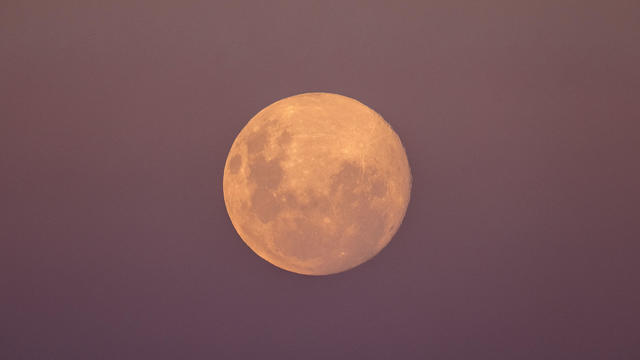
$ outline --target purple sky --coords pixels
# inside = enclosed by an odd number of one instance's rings
[[[640,353],[640,3],[636,1],[248,1],[2,1],[0,9],[0,359],[535,359],[639,359]],[[404,223],[394,239],[374,260],[340,275],[316,278],[287,273],[263,261],[244,245],[229,221],[222,197],[222,169],[234,137],[258,110],[280,98],[308,91],[336,92],[359,100],[378,111],[394,128],[405,145],[413,173],[412,197]]]

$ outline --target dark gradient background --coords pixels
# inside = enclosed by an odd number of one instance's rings
[[[0,359],[18,359],[640,359],[640,189],[640,4],[636,1],[359,1],[250,1],[5,1],[0,2]],[[404,222],[393,241],[375,259],[351,271],[330,277],[307,277],[285,272],[261,260],[244,245],[229,221],[222,197],[223,165],[235,135],[258,110],[280,98],[307,91],[335,92],[358,99],[381,113],[404,141],[414,176],[412,199]]]

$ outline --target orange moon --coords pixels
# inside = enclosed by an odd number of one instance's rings
[[[365,105],[349,97],[327,93],[305,93],[280,100],[266,107],[253,117],[241,131],[233,143],[228,155],[224,169],[223,190],[226,207],[233,225],[244,242],[258,255],[275,266],[296,273],[311,275],[326,275],[348,270],[372,258],[388,244],[402,222],[409,202],[412,178],[405,150],[398,136],[381,116]]]

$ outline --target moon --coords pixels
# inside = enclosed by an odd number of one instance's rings
[[[225,203],[231,222],[244,242],[258,255],[275,266],[292,272],[309,275],[326,275],[342,272],[359,265],[375,256],[390,242],[402,222],[409,202],[412,178],[406,153],[398,136],[381,116],[365,105],[349,97],[328,93],[305,93],[280,100],[266,107],[253,117],[240,132],[231,146],[224,168],[223,189]]]

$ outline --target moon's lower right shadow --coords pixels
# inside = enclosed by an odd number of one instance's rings
[[[286,98],[270,105],[254,116],[242,130],[233,143],[225,164],[223,186],[225,203],[232,223],[243,240],[254,252],[274,265],[289,271],[311,275],[324,275],[345,271],[370,259],[389,243],[402,221],[409,202],[411,186],[411,173],[404,148],[398,136],[379,114],[356,100],[340,95],[325,93],[307,93]]]

